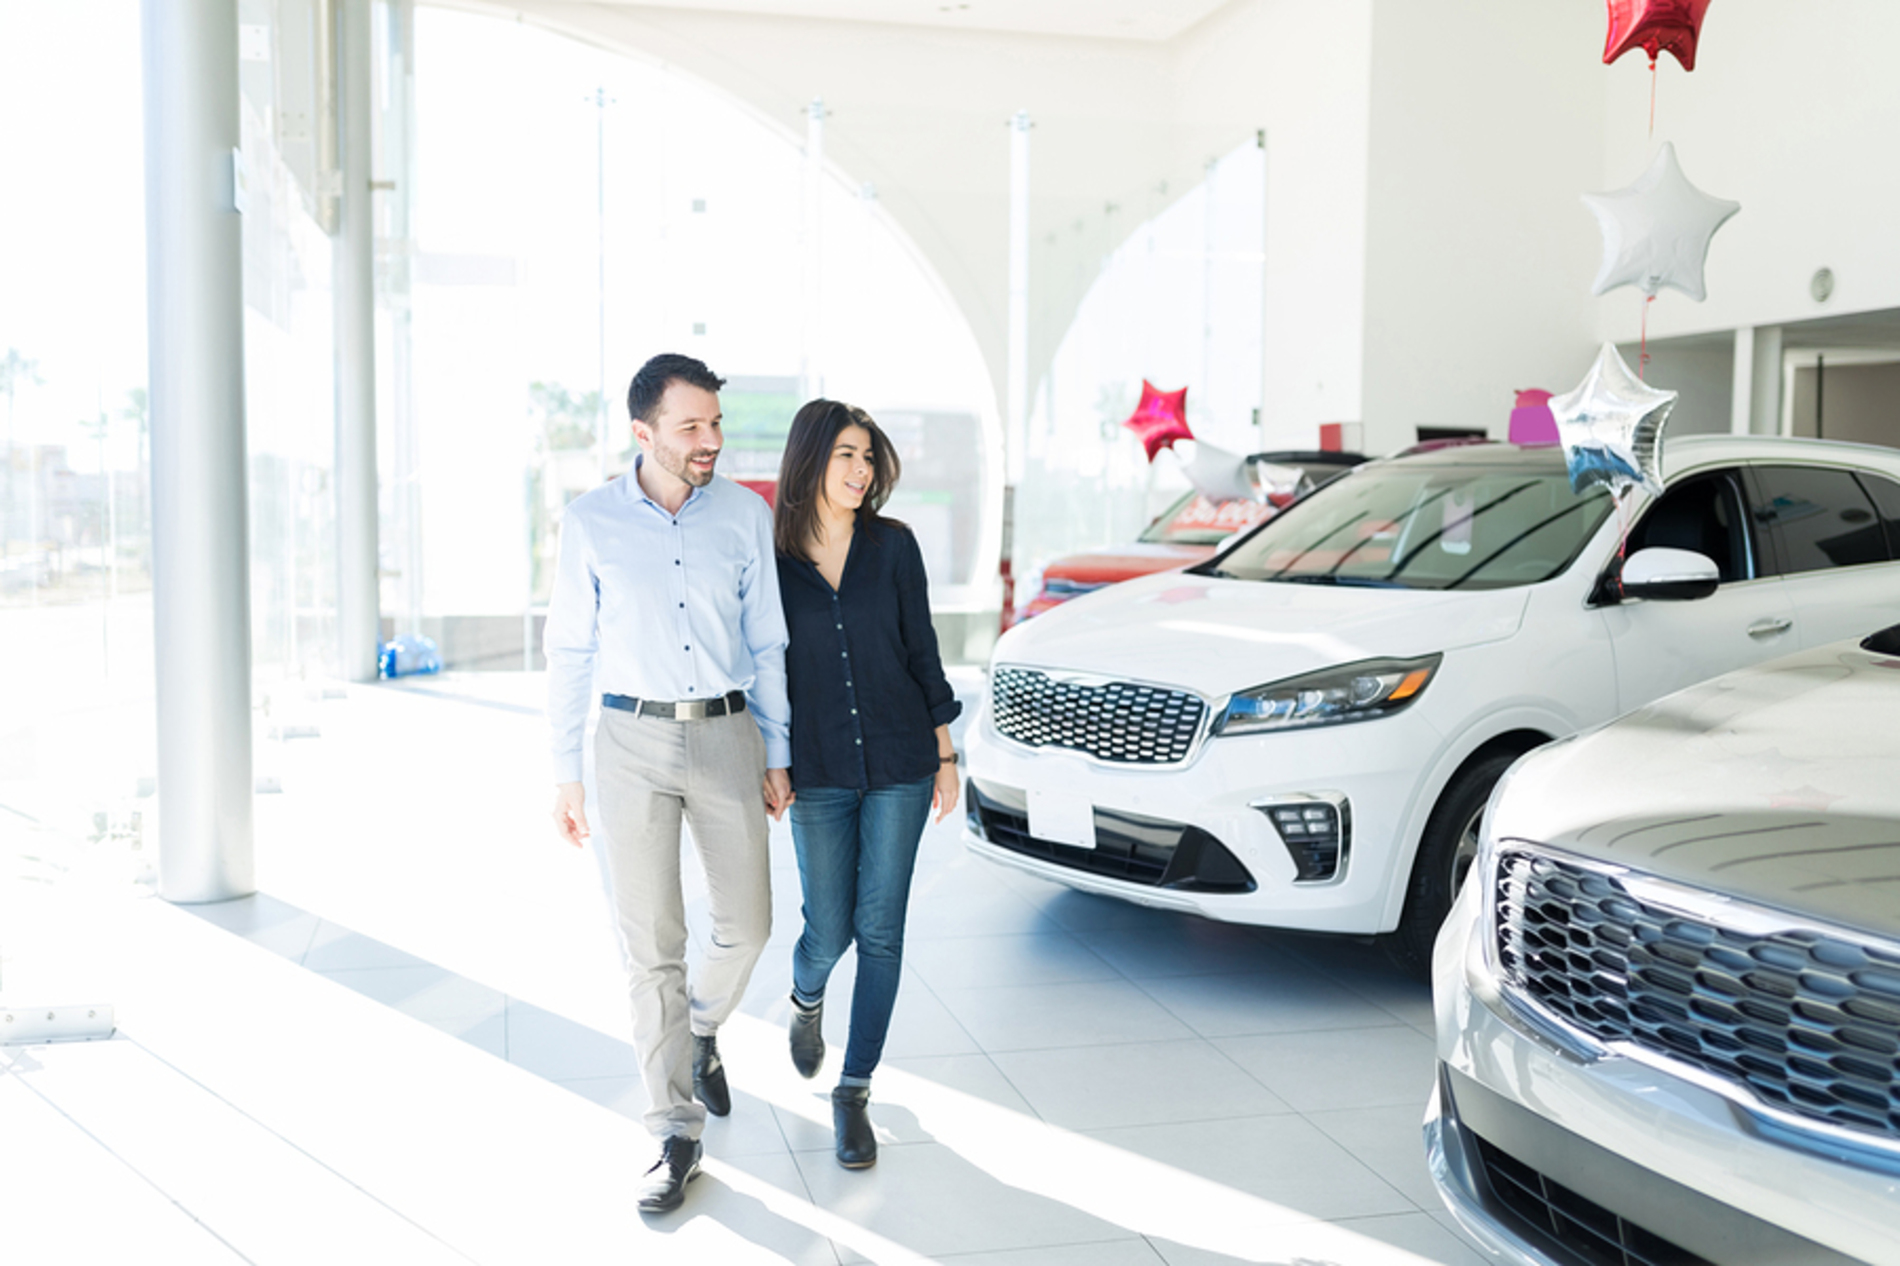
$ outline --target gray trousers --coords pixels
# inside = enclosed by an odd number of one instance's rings
[[[597,731],[595,748],[599,814],[596,835],[626,966],[636,1049],[650,1105],[643,1122],[656,1137],[701,1135],[706,1111],[692,1096],[691,1035],[712,1035],[737,1006],[770,934],[771,914],[767,822],[762,793],[766,754],[756,721],[747,713],[690,721],[672,721],[604,708]],[[707,880],[712,932],[703,967],[689,987],[685,960],[687,936],[681,878],[681,819],[688,827]]]

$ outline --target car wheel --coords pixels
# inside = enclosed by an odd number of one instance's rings
[[[1388,940],[1388,949],[1395,961],[1414,975],[1428,977],[1435,938],[1476,857],[1484,813],[1492,789],[1520,753],[1504,752],[1480,758],[1461,771],[1441,795],[1427,822],[1415,857],[1400,925]]]

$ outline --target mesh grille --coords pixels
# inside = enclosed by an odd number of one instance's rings
[[[1626,1220],[1505,1153],[1482,1138],[1475,1139],[1492,1194],[1528,1228],[1538,1233],[1552,1257],[1586,1266],[1712,1266],[1706,1260]]]
[[[1100,760],[1128,764],[1177,764],[1186,759],[1194,748],[1207,707],[1200,698],[1190,693],[1124,682],[1089,685],[1072,684],[1031,669],[998,668],[992,678],[992,712],[998,732],[1018,742],[1037,747],[1059,747],[1084,752]]]
[[[1538,853],[1512,849],[1501,854],[1495,883],[1499,958],[1513,987],[1543,1009],[1602,1041],[1624,1041],[1748,1088],[1761,1101],[1796,1115],[1892,1140],[1900,1138],[1900,954],[1810,928],[1754,933],[1648,904],[1634,897],[1616,877]]]

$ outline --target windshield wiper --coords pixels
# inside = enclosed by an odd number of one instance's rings
[[[1275,582],[1350,587],[1364,587],[1388,589],[1409,587],[1400,582],[1367,577],[1342,576],[1330,573],[1309,573],[1294,575],[1281,574],[1272,578]]]

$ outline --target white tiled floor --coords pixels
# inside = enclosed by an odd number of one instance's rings
[[[0,1047],[0,1180],[8,1262],[950,1262],[965,1266],[1183,1266],[1225,1262],[1476,1263],[1432,1195],[1418,1129],[1432,1068],[1429,994],[1364,944],[1219,925],[1075,893],[969,857],[953,820],[927,834],[915,884],[904,982],[872,1109],[883,1147],[875,1169],[848,1173],[832,1160],[827,1096],[849,1008],[851,959],[841,964],[827,1000],[832,1063],[811,1083],[789,1069],[782,1026],[799,897],[787,827],[774,829],[775,934],[740,1013],[721,1034],[736,1108],[706,1129],[707,1169],[676,1216],[643,1222],[628,1195],[652,1148],[636,1120],[644,1107],[592,858],[556,843],[548,826],[538,680],[500,675],[367,689],[312,707],[321,735],[269,747],[284,793],[259,798],[258,898],[189,910],[165,905],[131,882],[140,867],[121,845],[81,843],[0,813],[2,1003],[112,1002],[120,1031],[108,1042]]]

